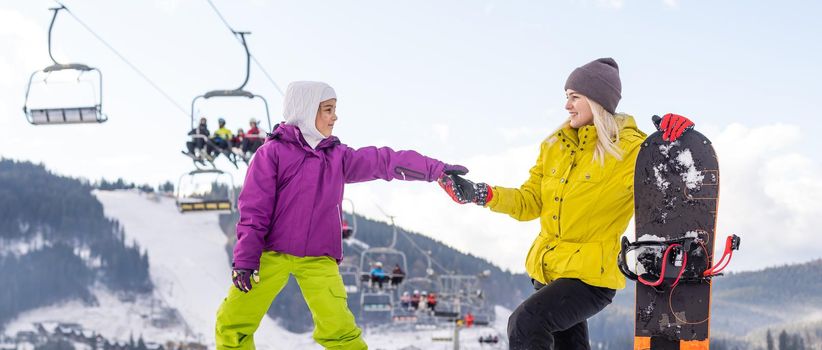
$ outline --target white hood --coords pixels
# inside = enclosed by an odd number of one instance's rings
[[[297,81],[289,84],[286,91],[284,100],[283,115],[287,124],[297,126],[300,130],[304,138],[313,149],[325,138],[316,127],[316,117],[320,103],[327,100],[337,98],[334,89],[326,83],[309,81]]]

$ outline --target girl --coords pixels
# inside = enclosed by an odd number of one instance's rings
[[[586,320],[611,303],[617,289],[625,288],[625,281],[617,266],[617,255],[620,249],[619,240],[633,214],[633,187],[635,162],[640,146],[647,135],[638,129],[633,117],[614,113],[621,96],[621,85],[617,64],[612,58],[601,58],[575,69],[565,83],[567,120],[542,143],[536,165],[530,169],[530,178],[519,188],[492,187],[484,183],[474,183],[457,176],[442,177],[440,184],[454,200],[461,204],[472,202],[521,221],[540,219],[541,230],[528,252],[525,267],[537,291],[518,306],[509,318],[508,331],[510,349],[590,349]],[[668,113],[658,126],[664,131],[664,139],[673,141],[694,124],[684,117]]]
[[[342,217],[341,206],[344,184],[383,179],[434,181],[446,171],[464,174],[468,170],[461,166],[451,166],[413,151],[394,151],[389,148],[366,147],[355,150],[341,143],[338,138],[330,135],[337,120],[335,91],[324,82],[292,82],[287,88],[284,104],[284,121],[269,137],[264,145],[259,148],[249,167],[238,203],[240,218],[237,227],[237,243],[234,250],[232,279],[236,288],[232,288],[217,312],[216,341],[218,349],[254,349],[253,335],[273,300],[286,284],[290,274],[294,276],[311,311],[315,326],[313,338],[326,349],[368,349],[347,305],[347,294],[337,265],[342,260]]]

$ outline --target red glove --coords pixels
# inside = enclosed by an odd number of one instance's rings
[[[670,113],[664,115],[661,119],[657,116],[653,116],[653,121],[657,126],[658,130],[663,132],[663,140],[674,142],[687,130],[693,128],[694,123],[686,117]]]

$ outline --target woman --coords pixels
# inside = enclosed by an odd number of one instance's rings
[[[345,184],[375,180],[415,180],[433,182],[445,172],[467,173],[464,167],[446,164],[413,151],[395,151],[389,148],[366,147],[355,149],[341,143],[332,133],[338,119],[336,113],[337,97],[333,88],[322,82],[292,82],[286,90],[284,105],[285,122],[275,129],[264,145],[258,149],[249,167],[238,203],[240,217],[237,227],[237,242],[234,250],[232,280],[234,284],[217,313],[216,340],[217,349],[254,349],[253,335],[270,305],[288,281],[290,275],[294,276],[311,312],[315,326],[313,337],[324,348],[344,350],[359,350],[367,348],[347,303],[347,294],[337,265],[342,259],[342,220],[341,203]]]
[[[587,320],[611,303],[617,289],[625,288],[625,281],[617,266],[619,240],[633,214],[633,187],[635,160],[646,135],[638,129],[632,116],[614,113],[622,93],[617,63],[612,58],[601,58],[573,70],[565,85],[567,120],[542,143],[536,165],[530,169],[530,178],[519,188],[492,187],[484,183],[474,183],[458,176],[449,176],[441,179],[440,184],[455,201],[462,204],[472,202],[521,221],[540,219],[541,230],[527,254],[526,269],[537,291],[514,310],[508,321],[509,349],[589,349]],[[659,124],[665,132],[665,139],[673,141],[694,124],[683,117],[668,113]]]

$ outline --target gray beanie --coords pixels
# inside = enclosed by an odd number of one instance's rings
[[[612,58],[600,58],[575,69],[568,78],[565,84],[565,89],[572,89],[584,95],[604,107],[604,109],[613,114],[621,98],[621,84],[618,65]]]

